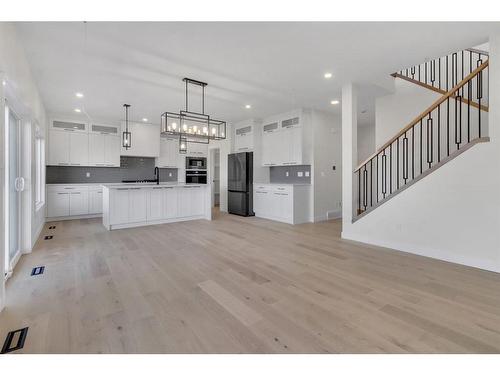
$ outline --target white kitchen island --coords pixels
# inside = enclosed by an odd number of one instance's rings
[[[121,183],[119,184],[103,184],[103,225],[109,230],[141,226],[200,219],[211,220],[211,188],[209,184],[162,183],[158,184],[139,184]]]

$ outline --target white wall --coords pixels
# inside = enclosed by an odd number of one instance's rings
[[[0,69],[6,81],[5,96],[18,115],[22,117],[23,122],[31,127],[30,135],[31,145],[31,169],[25,177],[27,185],[24,196],[28,195],[28,202],[31,202],[31,217],[28,221],[30,228],[26,231],[31,234],[31,238],[24,242],[29,247],[33,246],[37,235],[45,220],[44,207],[35,213],[34,207],[35,194],[32,194],[34,189],[35,173],[33,156],[34,156],[33,148],[34,120],[38,121],[43,133],[46,133],[46,113],[36,85],[32,77],[30,67],[16,33],[13,23],[0,23]],[[0,310],[5,302],[3,277],[1,277],[0,288]],[[2,189],[4,172],[3,150],[4,142],[0,140],[2,157],[0,163],[0,171],[2,178]],[[1,106],[0,115],[0,126],[2,133],[5,128],[3,106]],[[4,274],[4,263],[2,260],[0,268],[0,275]],[[2,249],[2,258],[4,253],[4,243],[2,239],[1,243]],[[32,248],[24,248],[24,253]],[[4,228],[2,222],[2,238]],[[23,202],[27,200],[22,197]]]
[[[496,125],[500,124],[500,35],[490,38],[490,124],[496,124],[488,130],[492,142],[478,144],[373,211],[356,222],[344,221],[342,237],[373,244],[489,270],[500,272],[500,197],[500,127]],[[403,116],[403,108],[408,111],[406,117],[409,118],[422,112],[422,107],[411,104],[420,99],[423,106],[433,100],[430,96],[421,95],[413,100],[408,97],[392,114],[388,113],[384,119],[377,119],[377,146],[401,127],[398,123]],[[388,103],[396,98],[384,98],[376,104],[391,105]]]
[[[357,143],[358,153],[358,157],[357,161],[358,165],[363,162],[374,153],[376,149],[375,146],[375,124],[367,124],[360,127],[358,123],[358,138]]]
[[[323,112],[314,110],[311,115],[313,142],[312,148],[313,152],[312,171],[313,197],[313,218],[314,222],[341,217],[341,212],[342,188],[341,181],[342,174],[341,125],[341,117]],[[332,170],[334,165],[337,170]]]

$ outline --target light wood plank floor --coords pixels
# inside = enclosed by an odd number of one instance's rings
[[[23,256],[7,286],[8,307],[0,314],[0,340],[4,341],[7,331],[30,326],[25,348],[15,353],[410,353],[500,353],[500,275],[426,258],[341,240],[339,221],[292,226],[260,219],[217,214],[214,221],[195,221],[106,232],[98,219],[57,222],[55,230],[44,229],[43,234],[54,234],[53,240],[40,240],[32,254]],[[41,265],[46,266],[44,275],[30,277],[31,268]]]

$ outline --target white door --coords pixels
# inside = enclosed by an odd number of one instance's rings
[[[163,189],[164,195],[164,215],[166,219],[174,218],[178,216],[178,191],[179,189],[171,187],[166,187]]]
[[[60,217],[69,216],[70,212],[70,192],[62,192],[52,191],[47,193],[47,217]]]
[[[139,188],[131,188],[129,191],[129,223],[143,222],[147,220],[147,197],[146,190]]]
[[[163,219],[164,213],[164,192],[162,187],[152,187],[149,192],[149,198],[147,214],[147,220],[150,221],[159,220]]]
[[[50,130],[49,139],[49,165],[69,165],[70,161],[70,133],[65,131]]]
[[[21,130],[20,121],[13,112],[7,107],[5,108],[6,124],[6,152],[5,157],[6,175],[5,204],[7,212],[5,224],[5,268],[6,272],[11,272],[11,261],[17,256],[20,251],[21,217],[21,192],[24,187],[24,179],[20,176],[21,166]]]
[[[106,166],[110,166],[119,167],[120,165],[120,152],[121,142],[120,137],[111,135],[105,135],[105,146],[104,151],[105,149],[104,161]]]
[[[89,134],[89,164],[96,166],[105,166],[106,162],[105,161],[105,136],[98,134]]]
[[[70,134],[70,165],[75,166],[83,166],[88,165],[89,158],[88,157],[88,149],[89,135],[84,133],[79,133],[75,132]]]

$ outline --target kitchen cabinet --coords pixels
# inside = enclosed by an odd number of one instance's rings
[[[235,126],[234,133],[234,152],[247,152],[253,150],[254,146],[253,135],[254,124],[244,123],[239,125]]]
[[[160,187],[154,187],[149,190],[148,210],[147,215],[147,221],[153,221],[173,218],[177,216],[178,197],[177,190],[172,187],[158,186]]]
[[[259,217],[291,224],[297,224],[310,221],[310,203],[311,185],[300,185],[256,184],[254,187],[254,211],[256,216]]]
[[[129,215],[128,222],[132,223],[146,221],[147,217],[147,191],[143,189],[139,188],[131,188],[129,192]]]
[[[102,209],[103,205],[102,198],[102,189],[101,187],[97,187],[95,188],[89,188],[89,214],[102,214]]]
[[[179,164],[179,139],[170,137],[160,137],[160,156],[156,160],[156,165],[160,168],[178,168]]]
[[[205,207],[205,189],[199,186],[185,186],[179,190],[178,201],[178,217],[185,217],[202,215],[204,211]]]
[[[187,151],[186,155],[191,156],[202,156],[207,157],[208,155],[208,144],[198,143],[188,142],[187,145]]]
[[[163,185],[129,186],[122,184],[103,185],[103,224],[108,230],[147,225],[199,219],[211,220],[210,185]]]
[[[99,203],[93,194],[89,194],[89,186],[85,185],[50,185],[47,189],[47,218],[69,218],[73,216],[77,216],[100,213],[98,212],[96,207]],[[93,187],[94,192],[98,187]],[[102,201],[102,194],[101,196],[101,203]]]
[[[121,139],[119,135],[119,130],[117,126],[101,125],[92,124],[89,136],[89,165],[101,167],[120,167],[120,143]]]
[[[153,157],[160,157],[160,125],[156,124],[129,123],[129,130],[131,133],[131,146],[129,149],[125,149],[120,143],[120,154],[124,156]],[[121,131],[125,131],[125,124],[122,123]]]
[[[304,140],[302,118],[300,114],[296,112],[270,118],[265,120],[262,129],[262,166],[277,166],[298,165],[307,164],[308,162],[304,156]]]
[[[76,132],[55,130],[51,130],[49,133],[49,161],[48,165],[73,166],[81,166],[88,165],[88,134]]]

